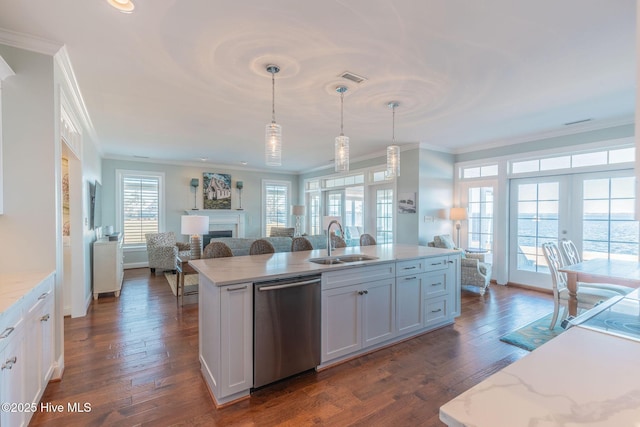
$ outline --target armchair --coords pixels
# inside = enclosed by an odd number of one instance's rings
[[[176,258],[178,255],[183,256],[190,256],[190,244],[176,241],[175,232],[164,232],[164,233],[145,234],[147,247],[148,263],[151,272],[154,273],[156,269],[169,270],[176,271]]]
[[[480,296],[484,294],[490,283],[492,265],[485,262],[485,258],[484,254],[478,253],[469,253],[455,247],[452,238],[448,235],[443,235],[439,236],[434,236],[434,241],[428,243],[428,246],[446,249],[458,250],[461,251],[461,285],[466,286],[473,286],[479,288]]]

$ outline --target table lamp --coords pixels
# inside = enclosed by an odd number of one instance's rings
[[[209,216],[187,215],[183,215],[181,218],[181,234],[190,236],[190,253],[191,259],[197,259],[201,258],[202,249],[201,244],[200,235],[208,233],[209,227]]]
[[[305,206],[303,205],[293,205],[292,208],[292,215],[296,217],[295,225],[295,229],[294,236],[298,237],[302,235],[302,224],[301,226],[302,217],[304,217],[305,213]]]
[[[459,249],[460,245],[460,235],[461,221],[467,219],[467,209],[459,207],[457,208],[450,208],[450,220],[456,221],[457,238],[457,242],[456,244]]]

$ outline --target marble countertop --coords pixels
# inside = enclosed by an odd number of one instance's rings
[[[450,427],[505,427],[546,426],[633,427],[640,426],[640,381],[636,371],[640,360],[640,343],[579,327],[573,327],[513,364],[508,366],[444,405],[440,409],[440,419]]]
[[[209,278],[216,286],[222,286],[240,283],[274,279],[303,274],[321,273],[327,271],[358,267],[367,264],[381,263],[435,256],[450,255],[455,251],[415,245],[387,244],[379,245],[350,247],[332,250],[332,256],[360,253],[376,257],[376,260],[354,262],[330,265],[317,264],[307,261],[311,258],[325,257],[327,253],[326,249],[309,251],[291,252],[283,252],[265,255],[241,256],[236,257],[192,260],[189,263],[195,270]]]
[[[50,275],[54,272],[24,272],[22,273],[4,273],[0,274],[0,315],[4,314],[4,312],[23,298],[38,285],[44,281]]]

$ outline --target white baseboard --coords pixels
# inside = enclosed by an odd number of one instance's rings
[[[148,267],[148,262],[139,262],[137,263],[128,263],[124,264],[123,268],[125,269],[129,269],[142,268]]]

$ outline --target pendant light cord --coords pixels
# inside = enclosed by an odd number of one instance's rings
[[[343,129],[343,105],[344,95],[344,91],[342,91],[341,94],[341,121],[340,136],[344,136]]]
[[[275,72],[273,71],[271,71],[272,77],[272,123],[276,123],[275,118]]]
[[[392,108],[392,143],[395,144],[395,104]]]

